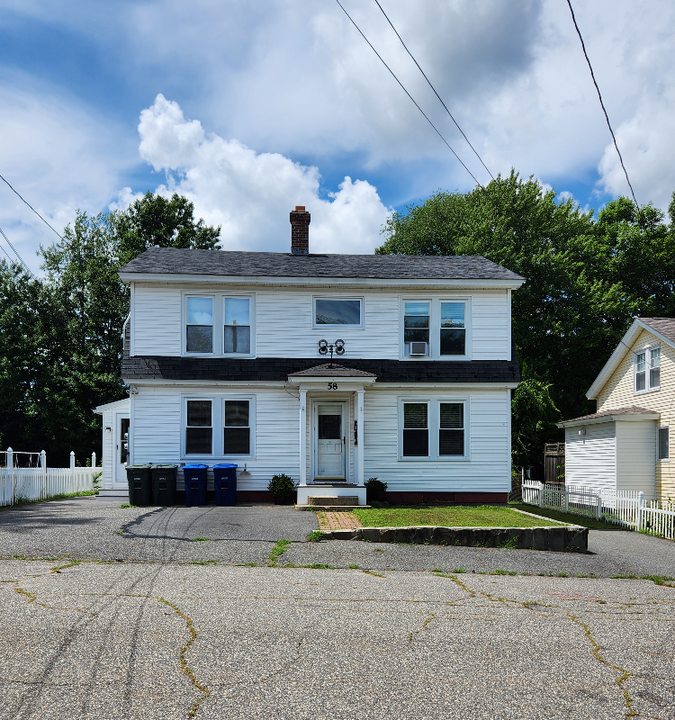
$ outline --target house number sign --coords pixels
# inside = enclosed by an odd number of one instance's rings
[[[328,389],[331,390],[338,390],[338,384],[334,382],[328,382],[327,385]]]

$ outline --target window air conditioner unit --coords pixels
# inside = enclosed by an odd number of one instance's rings
[[[418,342],[410,342],[409,356],[428,356],[428,342]]]

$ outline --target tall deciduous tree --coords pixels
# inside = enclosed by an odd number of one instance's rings
[[[513,170],[508,177],[499,177],[484,188],[478,188],[466,194],[437,192],[422,204],[410,207],[406,214],[393,213],[385,228],[386,241],[376,252],[436,255],[482,255],[527,278],[526,284],[513,294],[513,328],[524,380],[536,382],[514,407],[514,448],[521,463],[529,452],[531,462],[535,462],[545,436],[555,433],[553,422],[561,417],[575,417],[591,410],[584,394],[635,315],[674,315],[675,235],[665,223],[662,213],[649,205],[639,211],[624,197],[608,204],[596,220],[570,200],[556,202],[554,191],[547,191],[534,179],[523,180]],[[533,404],[540,403],[535,426],[525,414],[532,412]]]
[[[94,406],[122,398],[127,393],[121,382],[122,330],[129,306],[129,288],[120,281],[117,272],[120,266],[153,245],[216,249],[220,230],[194,218],[192,202],[175,194],[170,200],[149,193],[125,210],[90,217],[78,211],[75,222],[64,230],[62,242],[42,249],[44,278],[34,280],[18,267],[0,263],[0,444],[28,450],[46,449],[52,462],[67,463],[70,450],[83,459],[100,446],[100,418],[93,413]]]

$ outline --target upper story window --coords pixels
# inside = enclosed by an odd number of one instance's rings
[[[469,299],[438,299],[434,300],[412,299],[404,299],[402,303],[403,329],[402,356],[408,358],[459,359],[469,359],[470,354],[468,317],[469,313]]]
[[[441,309],[440,314],[440,354],[444,356],[447,355],[453,355],[464,356],[466,353],[465,302],[442,302],[440,304]]]
[[[250,298],[224,297],[224,335],[223,354],[250,354],[251,348],[250,305]]]
[[[314,298],[314,322],[315,326],[346,326],[361,327],[363,324],[362,311],[362,299],[322,298]]]
[[[184,326],[183,353],[193,355],[222,355],[251,356],[255,355],[255,298],[254,294],[237,296],[221,293],[207,295],[186,294],[183,297],[183,320]]]
[[[426,301],[404,301],[404,356],[419,355],[429,355],[430,311],[430,302]]]
[[[636,353],[634,361],[634,385],[636,393],[660,389],[660,347],[644,349]]]
[[[187,297],[186,349],[187,353],[213,353],[213,297]]]

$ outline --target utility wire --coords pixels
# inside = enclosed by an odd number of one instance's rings
[[[408,91],[379,53],[377,51],[341,3],[340,0],[336,0],[336,2],[366,42],[399,85],[431,126],[444,143],[464,168],[471,176],[478,186],[484,189],[483,186],[459,157],[455,151]]]
[[[8,181],[0,174],[0,179],[5,182],[12,191],[34,212],[61,240],[65,240],[53,227],[33,206],[28,203]]]
[[[378,0],[375,0],[375,2],[396,35],[403,47],[406,51],[417,67],[429,86],[432,90],[457,128],[492,179],[494,180],[494,177],[477,151],[471,143],[466,135],[425,73],[416,59],[406,45],[401,36],[384,10]]]
[[[4,231],[0,227],[0,233],[5,240],[11,248],[28,274],[32,277],[34,277],[32,272],[31,272],[26,264],[16,249],[10,241]],[[6,250],[5,253],[7,255]]]
[[[611,125],[609,117],[604,104],[598,84],[595,78],[593,69],[587,53],[582,35],[577,23],[572,5],[570,0],[567,1],[575,28],[580,40],[583,52],[589,68],[591,76],[597,92],[601,106],[605,116],[606,122],[608,127],[628,185],[630,190],[635,204],[639,211],[640,207],[637,200],[619,149],[616,138]]]

